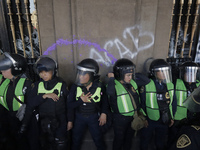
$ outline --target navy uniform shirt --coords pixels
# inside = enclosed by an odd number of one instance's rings
[[[177,139],[172,145],[169,149],[170,150],[200,150],[200,126],[194,125],[190,125],[192,126],[185,126],[181,128],[180,132],[177,137]]]
[[[81,87],[84,94],[87,94],[89,92],[92,94],[96,91],[97,87],[101,87],[101,95],[100,102],[95,103],[85,103],[85,105],[96,105],[96,111],[98,112],[107,114],[108,112],[108,106],[109,108],[107,96],[105,91],[105,87],[101,84],[99,80],[95,80],[92,84],[92,85],[89,89],[89,91],[87,91],[86,87]],[[80,97],[79,97],[77,101],[76,98],[77,91],[76,93],[77,87],[77,85],[75,84],[73,84],[70,90],[68,98],[68,111],[69,109],[70,113],[68,113],[68,121],[74,122],[74,117],[75,113],[79,113],[79,107],[82,105],[84,105],[84,103]],[[97,109],[99,108],[100,110]]]

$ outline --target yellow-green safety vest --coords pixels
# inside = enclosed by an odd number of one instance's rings
[[[183,120],[181,119],[187,118],[187,108],[184,106],[183,105],[184,100],[187,98],[187,90],[184,83],[181,79],[177,79],[176,84],[176,90],[177,104],[177,108],[174,118],[176,120]],[[196,86],[198,87],[200,84],[197,80]]]
[[[42,93],[49,94],[47,93],[52,93],[55,91],[53,90],[58,90],[58,97],[60,97],[61,90],[62,84],[63,83],[59,82],[55,85],[53,89],[49,90],[46,90],[44,86],[44,83],[42,82],[40,82],[38,86],[38,94]]]
[[[132,102],[132,101],[128,92],[124,87],[119,81],[115,80],[115,86],[117,97],[117,103],[118,109],[120,113],[121,114],[125,116],[133,116],[134,114],[134,108]],[[131,80],[130,84],[132,85],[134,89],[137,93],[139,95],[137,84],[133,81],[135,80]]]
[[[7,110],[9,110],[6,100],[6,96],[8,88],[10,81],[9,79],[5,79],[0,86],[0,104],[4,106]],[[15,93],[14,93],[19,100],[23,103],[24,103],[24,99],[23,88],[26,78],[20,78],[17,84],[15,89]],[[19,102],[14,98],[13,99],[13,111],[17,111],[21,106],[22,104]]]
[[[100,102],[101,96],[101,88],[99,87],[98,86],[95,92],[91,97],[92,98],[94,102]],[[79,87],[77,87],[76,98],[77,101],[78,99],[82,94],[83,92],[81,88]],[[96,97],[96,98],[95,99],[95,97]]]
[[[159,108],[157,100],[157,92],[155,84],[153,80],[151,79],[150,83],[145,86],[146,92],[146,111],[147,115],[150,119],[155,121],[159,120],[160,116]],[[170,113],[173,119],[172,104],[174,92],[174,87],[173,83],[170,82],[170,83],[165,84],[167,85],[167,89],[169,93],[170,99],[169,107]]]

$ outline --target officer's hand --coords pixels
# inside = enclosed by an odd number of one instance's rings
[[[50,98],[54,101],[58,101],[59,99],[59,97],[54,93],[48,93],[43,95],[43,99]]]
[[[149,121],[145,120],[144,127],[148,128],[146,127],[148,127],[148,122]]]
[[[114,73],[109,73],[107,74],[108,78],[114,77]]]
[[[171,122],[169,126],[170,127],[174,124],[174,120],[172,119],[171,118]]]
[[[105,124],[106,124],[107,116],[105,113],[101,113],[100,117],[98,121],[99,121],[99,125],[102,126]]]
[[[69,121],[67,125],[67,131],[71,130],[73,126],[73,122],[71,122]]]
[[[90,94],[90,92],[85,95],[84,96],[84,92],[83,92],[80,97],[81,98],[83,102],[88,103],[86,102],[91,102],[90,99],[93,99],[91,98],[92,94]]]

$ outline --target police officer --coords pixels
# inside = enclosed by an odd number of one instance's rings
[[[173,141],[176,134],[182,123],[184,123],[187,119],[191,120],[194,114],[192,112],[188,111],[186,107],[183,106],[183,103],[185,100],[200,84],[198,80],[196,80],[197,74],[199,68],[198,64],[197,64],[193,62],[184,62],[184,63],[180,65],[180,75],[179,79],[176,80],[175,87],[175,91],[177,99],[177,110],[174,117],[175,122],[173,126],[171,127],[170,131],[170,135],[169,137],[170,141]]]
[[[161,59],[156,59],[152,61],[152,62],[149,69],[150,75],[150,79],[151,79],[150,83],[145,86],[141,87],[140,92],[141,98],[142,108],[146,114],[148,124],[147,128],[143,128],[141,131],[141,139],[140,146],[141,150],[147,150],[153,134],[155,131],[155,144],[157,149],[160,150],[164,149],[167,136],[168,132],[168,127],[173,125],[173,116],[176,110],[176,98],[174,95],[174,86],[172,82],[171,81],[171,68],[170,66],[165,60]]]
[[[131,148],[132,138],[134,134],[134,130],[131,127],[131,122],[132,122],[135,111],[139,111],[141,106],[140,105],[139,95],[138,91],[138,87],[135,81],[134,82],[135,76],[135,66],[132,61],[124,58],[116,61],[113,68],[114,73],[108,73],[109,80],[108,82],[107,89],[107,93],[109,97],[109,103],[113,112],[113,121],[114,133],[113,150],[130,150]],[[134,99],[136,105],[135,107],[131,99]]]
[[[19,132],[22,122],[24,115],[23,110],[21,114],[19,113],[24,107],[27,102],[27,99],[30,92],[31,82],[24,74],[26,70],[27,66],[26,59],[22,56],[18,54],[10,54],[6,52],[4,54],[0,56],[0,69],[4,78],[6,78],[1,82],[0,89],[0,95],[1,99],[0,103],[7,111],[6,116],[4,116],[6,119],[6,129],[5,127],[7,138],[7,145],[3,148],[7,149],[22,150],[27,150],[33,148],[37,148],[34,142],[34,135],[29,132],[26,133],[28,134],[20,135]],[[27,145],[27,141],[28,143],[30,145]]]
[[[200,84],[198,80],[196,80],[197,76],[197,73],[199,68],[198,64],[197,64],[193,62],[184,62],[180,67],[180,77],[176,82],[176,88],[177,106],[177,111],[176,111],[174,119],[177,120],[181,120],[188,117],[192,117],[192,115],[194,114],[187,110],[187,108],[182,105],[184,100],[197,88]]]
[[[106,119],[107,115],[106,116],[108,105],[107,101],[107,97],[105,94],[105,88],[104,88],[99,80],[99,74],[98,76],[99,68],[98,64],[95,60],[88,58],[81,61],[81,62],[77,64],[77,74],[76,83],[72,85],[69,95],[69,102],[68,106],[69,111],[73,111],[75,112],[75,116],[73,115],[69,116],[69,121],[73,122],[72,137],[72,150],[79,150],[81,146],[81,143],[83,135],[87,127],[88,127],[93,139],[96,146],[98,150],[105,150],[105,146],[103,141],[102,134],[100,130],[100,126],[102,126],[106,123]]]
[[[188,118],[188,121],[183,123],[183,125],[178,132],[176,138],[171,146],[168,150],[199,150],[200,148],[200,141],[199,143],[200,135],[200,98],[199,100],[200,94],[200,87],[198,87],[198,88],[194,90],[190,96],[184,101],[182,105],[188,109],[188,110],[194,114],[192,118]]]
[[[29,123],[29,117],[35,108],[39,115],[40,137],[40,141],[42,150],[62,150],[66,149],[67,139],[66,140],[67,122],[66,100],[68,93],[66,83],[60,78],[56,76],[57,70],[57,62],[53,59],[47,56],[42,56],[35,62],[35,68],[41,79],[41,81],[36,81],[32,87],[31,93],[29,96],[29,101],[26,112],[25,117],[23,121],[24,125]]]

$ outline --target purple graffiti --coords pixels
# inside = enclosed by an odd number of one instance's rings
[[[58,46],[67,45],[65,46],[69,45],[73,45],[78,44],[81,46],[83,45],[86,46],[90,46],[88,47],[92,46],[100,51],[105,52],[106,52],[107,56],[111,58],[112,58],[112,64],[114,64],[114,63],[117,59],[111,54],[106,50],[102,48],[101,48],[99,44],[90,42],[84,39],[79,39],[81,40],[75,39],[71,40],[73,41],[69,41],[66,39],[67,40],[61,39],[60,39],[55,42],[57,43],[55,43],[51,46],[47,48],[47,49],[43,54],[43,55],[47,55],[53,51],[54,49],[55,51],[57,44]]]

